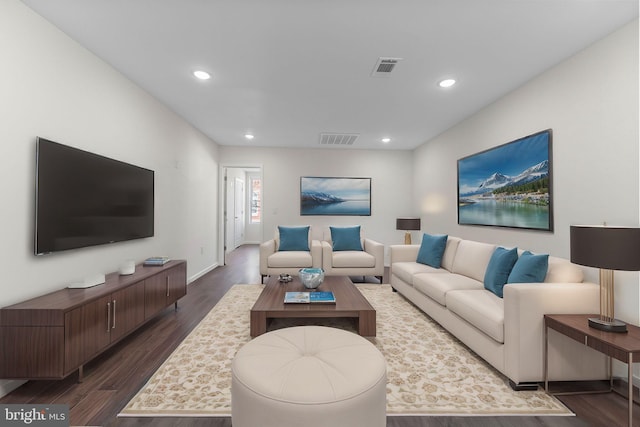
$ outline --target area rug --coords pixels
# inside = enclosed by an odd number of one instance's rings
[[[369,285],[357,286],[377,311],[377,336],[370,339],[384,355],[388,365],[387,415],[451,415],[462,416],[533,415],[573,415],[560,401],[541,390],[514,392],[508,384],[508,380],[397,293],[392,292],[390,285]],[[242,345],[249,341],[249,310],[265,285],[234,285],[171,355],[132,400],[128,403],[119,416],[154,417],[171,416],[192,417],[231,416],[231,360]],[[327,324],[327,319],[321,319],[321,324],[348,329],[354,327],[350,322],[337,320]],[[274,321],[269,329],[293,325],[293,321]]]

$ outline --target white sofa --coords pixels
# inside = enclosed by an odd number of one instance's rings
[[[362,251],[334,251],[330,227],[324,227],[322,244],[322,265],[325,275],[369,276],[375,276],[382,283],[384,271],[384,244],[365,237],[361,234],[361,239]]]
[[[544,283],[505,284],[502,298],[485,289],[483,283],[485,272],[496,245],[448,237],[440,269],[416,262],[420,245],[390,245],[390,285],[508,378],[511,385],[515,390],[536,387],[543,379],[544,314],[599,313],[599,286],[592,283],[583,283],[583,272],[579,267],[564,259],[550,256],[548,269]],[[603,355],[553,331],[549,331],[549,380],[554,381],[585,380],[603,379],[609,377],[607,360]]]

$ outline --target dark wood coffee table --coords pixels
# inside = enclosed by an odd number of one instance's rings
[[[298,291],[308,291],[301,283],[298,277],[294,277],[292,282],[280,283],[277,276],[271,276],[266,284],[265,288],[252,308],[250,314],[250,336],[255,337],[266,332],[269,320],[277,318],[355,318],[358,333],[363,336],[376,336],[376,311],[351,281],[348,276],[325,276],[323,283],[319,286],[318,291],[333,291],[336,300],[336,304],[320,304],[316,303],[308,304],[284,304],[284,298],[285,292]]]

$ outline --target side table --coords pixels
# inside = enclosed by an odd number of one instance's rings
[[[588,317],[599,317],[593,314],[561,315],[546,314],[544,318],[544,373],[545,391],[549,392],[548,381],[548,330],[552,329],[589,347],[609,357],[609,364],[611,373],[611,357],[627,364],[628,370],[628,425],[632,427],[633,402],[633,383],[632,378],[634,355],[640,355],[640,327],[627,324],[628,333],[619,333],[607,332],[588,327]],[[610,386],[612,383],[612,379],[610,374]],[[610,387],[610,391],[617,391]]]

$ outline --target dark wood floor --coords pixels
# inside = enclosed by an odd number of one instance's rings
[[[260,276],[258,270],[258,250],[256,245],[245,245],[234,251],[227,259],[227,265],[215,269],[190,285],[187,296],[180,300],[178,310],[168,309],[155,319],[85,366],[84,381],[78,384],[74,376],[58,381],[31,381],[1,399],[0,403],[30,403],[69,404],[71,425],[130,426],[231,426],[230,418],[116,418],[117,414],[144,384],[176,347],[210,310],[234,283],[260,283]],[[625,399],[615,394],[563,396],[561,400],[576,413],[575,417],[387,417],[387,426],[400,427],[508,426],[521,427],[610,426],[626,426],[627,407]],[[634,425],[640,426],[640,409],[636,406],[634,413]]]

